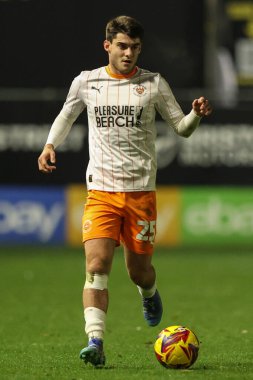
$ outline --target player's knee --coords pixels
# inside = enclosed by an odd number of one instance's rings
[[[104,273],[108,274],[110,272],[111,266],[111,260],[105,257],[102,257],[99,256],[95,257],[91,258],[93,259],[87,258],[86,263],[86,267],[88,272],[93,273]]]
[[[128,273],[130,278],[133,282],[135,284],[144,288],[149,287],[150,283],[154,282],[155,274],[155,272],[153,266],[148,266],[150,267],[134,267],[128,268]]]

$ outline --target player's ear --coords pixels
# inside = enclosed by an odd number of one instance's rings
[[[105,40],[103,44],[105,51],[109,52],[110,45],[111,45],[110,41],[106,40]]]
[[[142,49],[142,43],[141,41],[139,48],[139,55],[141,53]]]

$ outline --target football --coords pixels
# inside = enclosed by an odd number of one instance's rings
[[[184,369],[188,368],[194,364],[197,359],[199,350],[199,341],[195,333],[188,328],[183,326],[169,326],[161,331],[158,336],[156,340],[154,345],[154,349],[156,357],[160,364],[166,368],[180,369]]]

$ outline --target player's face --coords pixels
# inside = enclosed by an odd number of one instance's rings
[[[139,38],[132,39],[127,35],[120,33],[119,32],[112,42],[108,41],[109,40],[104,41],[104,49],[108,52],[109,58],[109,63],[110,69],[113,73],[118,74],[127,74],[131,72],[134,68],[136,64],[139,55],[141,51],[141,42]]]

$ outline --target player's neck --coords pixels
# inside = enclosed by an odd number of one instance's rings
[[[114,78],[120,79],[129,78],[135,75],[138,69],[138,68],[136,65],[134,68],[130,73],[126,74],[122,74],[113,72],[110,67],[110,65],[106,66],[105,68],[108,74],[109,75]]]

